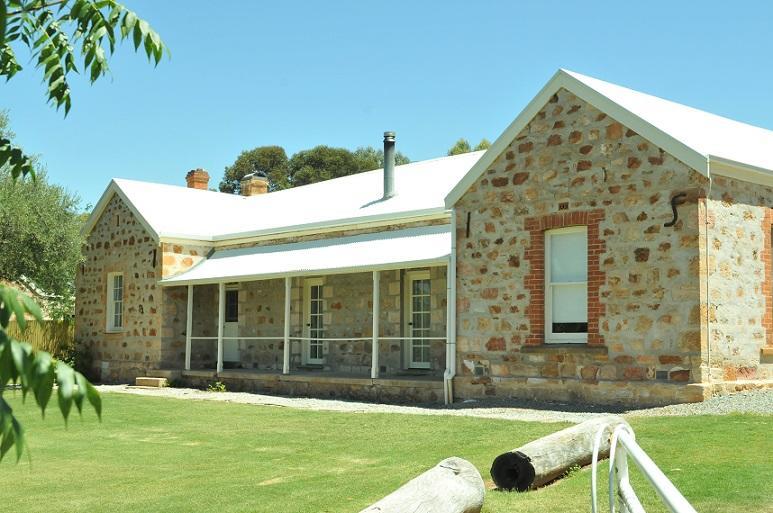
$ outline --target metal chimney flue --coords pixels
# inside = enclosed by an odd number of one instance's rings
[[[384,165],[383,169],[384,185],[384,192],[383,199],[389,199],[395,195],[394,184],[395,154],[395,132],[392,131],[384,132]]]

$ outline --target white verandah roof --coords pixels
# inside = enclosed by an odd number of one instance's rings
[[[222,282],[258,280],[291,276],[356,272],[442,265],[447,264],[451,249],[451,229],[449,224],[379,232],[353,236],[330,238],[304,242],[217,251],[210,257],[188,271],[176,276],[160,281],[161,285],[209,284]]]

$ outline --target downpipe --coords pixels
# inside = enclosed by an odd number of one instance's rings
[[[456,372],[456,237],[456,209],[451,209],[451,251],[447,271],[447,308],[446,331],[446,369],[444,373],[444,404],[448,405],[453,403],[453,382]]]

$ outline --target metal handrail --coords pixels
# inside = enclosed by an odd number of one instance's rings
[[[609,466],[609,499],[610,513],[615,513],[615,505],[618,499],[620,503],[620,513],[646,513],[629,480],[628,465],[629,456],[653,487],[662,501],[671,513],[697,513],[694,508],[639,445],[636,441],[632,428],[625,424],[619,424],[612,432],[610,443]],[[598,513],[597,490],[597,472],[598,458],[602,437],[609,426],[604,426],[595,434],[593,447],[591,485],[592,513]]]

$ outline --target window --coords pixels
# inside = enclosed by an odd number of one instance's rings
[[[587,343],[588,329],[587,297],[588,293],[587,230],[586,226],[580,226],[546,231],[545,239],[545,341],[563,343]]]
[[[238,296],[238,289],[226,289],[225,306],[225,322],[239,322]]]
[[[107,277],[107,331],[121,331],[123,327],[123,273],[109,273]]]

